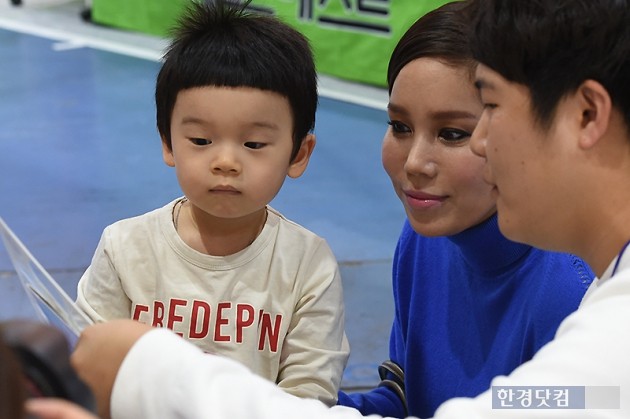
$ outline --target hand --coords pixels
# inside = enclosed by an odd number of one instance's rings
[[[115,320],[93,325],[86,328],[81,335],[74,352],[71,356],[71,362],[80,377],[91,389],[94,395],[99,416],[103,418],[110,418],[110,400],[115,379],[122,362],[131,348],[140,337],[153,328],[149,326],[132,320]]]
[[[66,400],[51,398],[34,398],[26,401],[25,406],[26,412],[40,419],[99,419],[88,411],[77,405]]]

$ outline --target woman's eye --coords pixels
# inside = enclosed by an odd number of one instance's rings
[[[190,138],[190,142],[194,144],[195,145],[201,146],[211,144],[211,140],[207,140],[202,138]]]
[[[463,130],[457,129],[442,129],[437,136],[446,142],[460,142],[468,139],[471,135],[471,133]]]
[[[246,142],[245,145],[245,147],[252,149],[256,149],[254,150],[260,149],[266,146],[266,144],[261,142]]]
[[[408,127],[404,124],[398,121],[395,121],[392,120],[388,121],[388,125],[390,125],[393,132],[399,134],[406,133],[410,133],[411,131],[409,127]]]

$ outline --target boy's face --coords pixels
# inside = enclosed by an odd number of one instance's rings
[[[163,153],[166,164],[175,168],[180,187],[191,203],[211,216],[222,218],[237,218],[247,216],[263,209],[275,197],[287,176],[299,177],[306,168],[314,143],[312,136],[306,138],[295,161],[289,162],[293,146],[292,131],[293,125],[292,114],[288,99],[276,93],[253,88],[240,87],[234,88],[208,86],[184,90],[179,93],[172,113],[171,126],[172,151],[163,143]]]
[[[419,58],[405,65],[398,75],[392,87],[388,109],[390,126],[384,137],[382,151],[382,161],[397,194],[402,202],[411,225],[416,232],[428,236],[439,236],[456,234],[485,220],[495,212],[495,202],[491,188],[483,179],[483,159],[473,154],[468,142],[483,109],[467,67],[451,67],[431,58]]]
[[[562,119],[557,114],[550,128],[545,130],[536,122],[531,106],[529,91],[526,86],[509,82],[498,73],[483,65],[479,65],[476,74],[476,81],[485,108],[471,140],[471,148],[477,154],[486,158],[485,180],[493,186],[497,201],[498,218],[501,231],[510,239],[548,249],[556,248],[554,241],[562,236],[562,229],[570,215],[573,199],[567,195],[572,183],[570,137],[563,129]]]

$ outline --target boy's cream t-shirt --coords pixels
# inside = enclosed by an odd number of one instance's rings
[[[219,257],[203,254],[187,246],[178,235],[172,222],[172,213],[178,199],[163,207],[140,216],[120,221],[107,227],[104,231],[90,266],[79,281],[77,303],[95,322],[120,318],[132,318],[157,327],[168,327],[206,352],[225,355],[242,363],[258,374],[274,382],[291,394],[301,397],[318,399],[330,405],[334,404],[349,351],[344,331],[344,312],[342,286],[336,261],[327,243],[310,231],[288,220],[270,207],[263,231],[250,246],[234,255]]]

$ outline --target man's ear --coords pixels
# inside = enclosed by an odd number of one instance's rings
[[[161,136],[162,144],[162,149],[163,159],[166,165],[170,166],[171,167],[175,167],[175,162],[172,150],[169,147],[166,140],[163,136]]]
[[[580,129],[579,146],[584,149],[588,149],[596,145],[598,141],[606,132],[608,128],[612,114],[612,100],[606,88],[597,81],[589,79],[583,82],[577,90],[576,97],[582,112]]]
[[[315,135],[311,133],[306,135],[302,142],[297,154],[293,160],[290,164],[289,168],[287,173],[289,177],[293,178],[297,178],[301,176],[305,171],[311,156],[316,144],[316,140]]]

